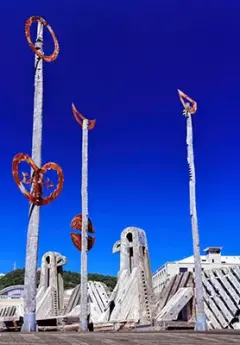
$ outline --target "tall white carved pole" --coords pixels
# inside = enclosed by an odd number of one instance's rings
[[[56,37],[51,28],[43,18],[39,17],[30,17],[25,24],[25,31],[27,40],[31,48],[35,54],[34,98],[33,130],[32,137],[32,158],[39,167],[41,167],[42,143],[42,114],[43,92],[43,60],[50,62],[51,61],[55,60],[59,52],[59,49]],[[36,331],[36,307],[37,267],[38,251],[39,233],[40,209],[38,205],[30,206],[31,211],[29,214],[29,222],[27,236],[25,271],[24,284],[24,322],[22,327],[22,331],[27,332],[32,332]],[[54,53],[50,56],[43,56],[43,26],[46,26],[50,32],[53,38],[55,47]],[[37,37],[35,45],[31,42],[30,32],[30,28],[33,22],[38,22],[37,31]]]
[[[72,105],[72,109],[76,120],[82,127],[82,181],[81,192],[82,208],[81,249],[81,281],[80,314],[80,324],[79,331],[85,332],[88,331],[88,248],[88,236],[89,228],[88,205],[88,131],[94,128],[96,121],[84,118],[82,114],[78,112],[74,105]]]
[[[88,324],[87,320],[88,314],[88,303],[87,299],[88,277],[88,258],[87,254],[88,248],[88,120],[84,118],[82,129],[82,185],[81,189],[82,209],[82,237],[81,260],[81,301],[80,299],[81,311],[80,317],[81,323],[81,331],[88,331]]]
[[[196,301],[195,330],[198,331],[206,331],[207,327],[206,316],[204,310],[203,288],[202,277],[202,272],[200,250],[200,244],[199,235],[197,214],[196,203],[196,186],[194,158],[193,144],[192,121],[191,115],[196,112],[197,108],[197,103],[188,96],[181,91],[179,89],[178,92],[179,96],[184,108],[183,113],[186,118],[187,122],[187,137],[186,141],[187,145],[187,158],[189,169],[189,178],[190,176],[189,184],[190,206],[190,211],[192,231],[193,245],[194,256],[195,278],[195,297]],[[184,99],[190,102],[185,103]]]

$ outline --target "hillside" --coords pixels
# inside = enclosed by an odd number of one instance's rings
[[[6,287],[13,285],[18,285],[16,284],[22,285],[24,282],[24,269],[18,269],[8,273],[4,276],[0,278],[0,290]],[[64,286],[65,289],[72,288],[79,284],[80,278],[80,274],[76,272],[64,271],[63,270]],[[89,280],[93,280],[101,282],[106,284],[112,291],[115,286],[117,281],[117,278],[112,276],[108,276],[102,275],[95,273],[90,273],[88,276]],[[38,274],[38,282],[39,284],[40,273],[39,271]]]

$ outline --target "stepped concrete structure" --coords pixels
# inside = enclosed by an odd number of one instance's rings
[[[92,281],[88,281],[88,306],[89,322],[95,324],[99,321],[107,306],[108,305],[110,292],[107,286],[100,282]],[[67,304],[65,310],[64,314],[65,316],[63,320],[66,324],[70,324],[74,322],[78,322],[80,314],[80,309],[81,291],[80,284],[73,289]]]
[[[153,289],[154,293],[159,294],[168,281],[173,277],[179,273],[188,272],[194,272],[194,257],[190,256],[181,260],[172,262],[167,262],[156,271],[153,275]],[[205,249],[206,255],[201,255],[201,262],[202,270],[209,270],[213,269],[226,268],[234,266],[240,266],[240,256],[222,256],[221,253],[222,247],[209,247]]]
[[[208,329],[240,329],[240,266],[230,266],[232,267],[205,270],[202,272],[202,276],[204,291],[204,307],[207,319]],[[180,320],[194,323],[194,277],[192,272],[184,272],[174,276],[165,286],[160,293],[158,300],[155,320],[156,324],[163,326],[167,322]]]

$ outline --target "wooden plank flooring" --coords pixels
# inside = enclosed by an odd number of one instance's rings
[[[223,345],[240,344],[240,332],[233,330],[229,331],[215,331],[206,333],[186,332],[187,331],[179,332],[134,332],[100,333],[94,332],[84,334],[75,332],[73,333],[55,333],[51,332],[43,333],[42,332],[29,334],[17,333],[6,333],[4,332],[0,333],[0,345],[61,345],[125,345],[123,344],[130,345]]]

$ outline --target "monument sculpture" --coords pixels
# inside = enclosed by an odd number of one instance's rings
[[[66,257],[56,252],[47,252],[42,256],[41,270],[40,281],[37,293],[37,320],[45,320],[48,318],[53,318],[60,315],[63,315],[64,311],[64,285],[62,271],[63,273],[63,267],[67,262]]]
[[[147,240],[144,230],[134,227],[127,227],[121,234],[121,240],[116,242],[113,247],[113,253],[120,252],[120,269],[118,276],[117,284],[109,299],[109,306],[101,317],[101,321],[110,321],[115,322],[124,320],[129,321],[134,321],[140,324],[151,324],[153,320],[153,316],[154,298],[152,288],[152,274],[151,272]]]
[[[66,257],[56,252],[48,252],[43,255],[41,262],[40,279],[38,288],[36,291],[36,319],[39,324],[48,324],[51,319],[56,321],[59,316],[64,314],[64,285],[62,271],[63,273],[63,267],[67,262]],[[5,323],[5,326],[10,328],[14,327],[18,328],[22,326],[24,314],[24,301],[22,293],[17,292],[25,288],[21,285],[8,287],[0,291],[0,323]],[[12,294],[5,294],[10,290],[15,291],[20,295],[12,298]]]

